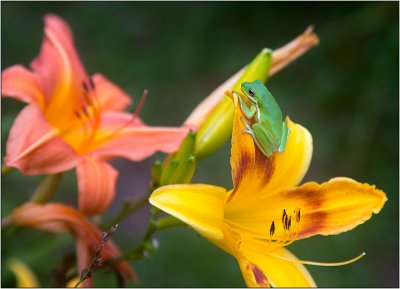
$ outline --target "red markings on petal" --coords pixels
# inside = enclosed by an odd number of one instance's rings
[[[256,283],[261,287],[270,287],[269,281],[263,272],[257,265],[250,263],[249,263],[246,268],[247,270],[251,270],[255,279]]]

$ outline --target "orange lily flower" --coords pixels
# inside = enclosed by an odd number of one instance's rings
[[[158,151],[169,153],[175,151],[188,131],[184,128],[152,127],[146,126],[136,115],[131,115],[122,111],[130,104],[131,99],[119,88],[99,73],[90,78],[82,65],[75,49],[71,30],[63,20],[54,15],[45,15],[44,20],[44,38],[39,55],[31,64],[32,72],[20,65],[15,65],[2,71],[2,95],[12,97],[29,104],[18,115],[10,131],[5,160],[7,166],[15,167],[27,175],[46,174],[53,174],[77,167],[80,210],[86,214],[98,214],[105,210],[114,198],[117,171],[104,160],[113,157],[124,157],[134,161],[140,161]]]
[[[14,210],[11,216],[12,222],[16,225],[26,227],[31,227],[45,231],[55,233],[60,233],[71,232],[76,239],[76,250],[78,274],[89,267],[96,250],[100,247],[102,236],[101,232],[79,212],[73,208],[63,204],[53,203],[41,204],[27,203]],[[120,253],[118,249],[112,241],[108,240],[102,249],[100,257],[105,261],[118,257]],[[120,261],[113,266],[117,269],[125,279],[136,282],[137,278],[127,261]],[[84,287],[90,287],[92,284],[92,278],[87,278],[83,283]]]
[[[303,264],[330,266],[347,264],[361,258],[364,254],[348,261],[336,263],[322,263],[299,260],[285,248],[294,241],[319,234],[324,235],[338,234],[352,229],[380,211],[387,199],[385,193],[368,184],[362,184],[351,179],[339,176],[321,184],[310,182],[297,186],[301,181],[309,166],[312,154],[312,138],[307,129],[287,119],[291,131],[284,153],[276,153],[269,159],[258,149],[250,135],[242,132],[246,129],[241,119],[243,114],[238,103],[237,95],[233,94],[235,110],[232,138],[231,158],[233,189],[228,191],[224,188],[211,185],[201,184],[171,185],[162,187],[154,191],[150,198],[150,203],[188,224],[213,243],[235,257],[238,261],[247,285],[251,287],[263,287],[271,285],[275,287],[314,287],[315,283]]]

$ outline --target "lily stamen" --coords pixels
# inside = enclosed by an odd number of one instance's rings
[[[350,264],[360,259],[367,254],[364,252],[361,253],[361,254],[349,260],[340,262],[331,262],[333,263],[326,262],[322,262],[308,261],[304,260],[292,259],[277,255],[273,254],[268,254],[271,256],[287,261],[292,262],[296,262],[307,265],[324,266],[340,266]]]
[[[292,228],[292,215],[288,215],[285,209],[283,210],[282,219],[283,237],[279,240],[272,240],[272,236],[274,235],[275,231],[275,223],[273,220],[270,227],[270,234],[269,241],[267,246],[267,250],[274,250],[274,249],[290,245],[297,240],[300,229],[300,209],[293,210],[294,212],[296,223],[293,231]]]

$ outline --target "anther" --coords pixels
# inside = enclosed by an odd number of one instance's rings
[[[287,222],[287,218],[288,218],[286,214],[282,217],[282,222],[284,230],[288,229],[287,228],[287,224],[286,226]]]
[[[274,220],[271,224],[270,229],[270,236],[273,236],[275,231],[275,227]]]
[[[84,82],[82,82],[82,85],[86,93],[88,93],[88,87],[86,83]]]
[[[290,229],[291,225],[291,217],[290,215],[288,222],[288,231]]]
[[[299,223],[300,221],[300,209],[297,210],[296,218],[296,222]]]
[[[91,78],[89,78],[89,82],[92,89],[93,91],[95,89],[95,85],[93,79]]]
[[[78,111],[74,111],[75,116],[79,119],[81,118],[81,116],[79,112]]]
[[[282,218],[282,222],[284,222],[284,219],[286,215],[286,211],[284,208]]]
[[[90,116],[89,115],[87,110],[85,106],[82,106],[82,110],[86,117]]]

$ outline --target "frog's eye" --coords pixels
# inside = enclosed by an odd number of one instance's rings
[[[248,91],[250,95],[250,96],[254,96],[255,92],[251,89],[248,90]]]

